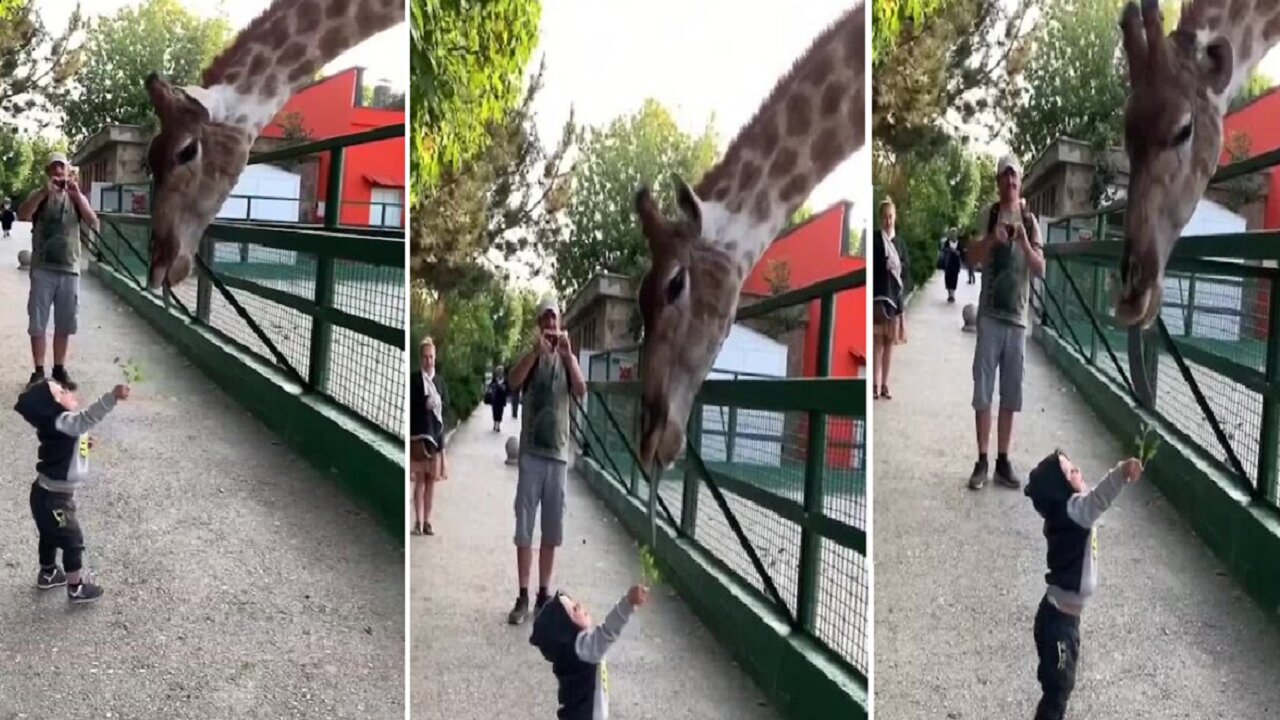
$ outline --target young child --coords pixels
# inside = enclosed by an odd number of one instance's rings
[[[648,589],[638,585],[631,588],[609,613],[602,624],[592,627],[592,617],[585,608],[565,594],[557,592],[536,615],[529,643],[538,647],[545,659],[550,661],[559,685],[558,700],[560,707],[557,713],[558,720],[608,720],[608,675],[605,660],[606,653],[619,636],[634,609],[647,603]]]
[[[1080,651],[1079,619],[1086,601],[1096,588],[1096,547],[1095,523],[1111,505],[1127,484],[1136,481],[1144,471],[1141,462],[1135,458],[1124,460],[1109,471],[1091,491],[1079,470],[1063,452],[1055,450],[1031,472],[1024,493],[1031,499],[1036,510],[1044,519],[1044,534],[1048,543],[1046,589],[1035,618],[1033,633],[1039,659],[1037,675],[1043,692],[1034,720],[1062,720],[1073,688]]]
[[[127,385],[118,385],[85,410],[80,410],[76,396],[56,381],[34,383],[20,394],[14,409],[36,429],[39,442],[37,477],[31,488],[30,506],[39,535],[39,554],[40,568],[36,587],[45,590],[66,585],[69,600],[73,603],[90,603],[99,599],[103,592],[82,569],[84,538],[77,516],[74,491],[88,479],[88,453],[92,443],[85,433],[105,418],[118,402],[128,398],[130,390]],[[57,552],[62,549],[63,568],[57,566]]]

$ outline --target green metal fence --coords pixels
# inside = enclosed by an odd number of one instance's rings
[[[343,149],[355,145],[383,141],[403,134],[403,124],[368,133],[340,137],[251,158],[250,163],[285,160],[321,152],[331,153],[329,186],[331,190],[325,229],[305,229],[242,223],[213,223],[204,236],[194,274],[176,289],[163,291],[171,311],[192,322],[202,324],[245,350],[280,368],[303,386],[324,395],[393,436],[403,439],[404,383],[407,371],[405,348],[405,241],[402,232],[394,238],[348,232],[337,225]],[[101,233],[89,242],[97,260],[130,278],[146,293],[151,219],[146,215],[101,213]]]
[[[1160,318],[1140,346],[1129,347],[1128,329],[1115,323],[1113,302],[1120,283],[1119,264],[1123,249],[1123,205],[1118,204],[1101,212],[1065,218],[1050,224],[1046,247],[1048,270],[1035,303],[1042,325],[1138,402],[1141,386],[1135,387],[1130,360],[1144,368],[1153,402],[1150,409],[1174,432],[1199,446],[1255,497],[1277,505],[1277,454],[1280,450],[1280,259],[1280,232],[1268,231],[1183,237],[1175,248],[1166,273]],[[1223,168],[1214,178],[1214,184],[1228,182],[1280,162],[1280,151]],[[1076,241],[1080,229],[1088,229],[1097,241]]]
[[[736,321],[752,325],[815,302],[820,306],[818,327],[792,327],[778,339],[788,345],[787,333],[817,333],[817,378],[763,377],[749,373],[713,371],[699,391],[689,424],[686,452],[658,481],[659,522],[693,543],[723,569],[735,574],[778,609],[798,631],[805,633],[865,681],[869,648],[866,641],[870,593],[866,547],[865,381],[858,379],[829,377],[835,322],[835,295],[865,286],[865,272],[860,270],[742,308]],[[575,417],[576,434],[586,454],[636,498],[649,498],[648,478],[636,461],[640,385],[635,380],[636,348],[597,354],[590,359],[585,417]]]

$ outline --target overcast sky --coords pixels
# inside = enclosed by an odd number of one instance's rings
[[[367,80],[385,80],[401,90],[405,89],[408,71],[407,64],[409,42],[407,25],[402,23],[371,38],[353,48],[326,66],[323,71],[327,74],[354,66],[368,67]],[[271,4],[269,0],[181,0],[181,4],[197,14],[208,17],[215,17],[221,12],[225,13],[234,31],[245,26]],[[57,33],[65,29],[67,19],[76,5],[75,0],[37,0],[43,19],[52,32]],[[122,8],[139,4],[138,0],[85,0],[79,4],[83,11],[90,16],[113,14]]]

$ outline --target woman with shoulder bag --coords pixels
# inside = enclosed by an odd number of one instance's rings
[[[880,205],[880,223],[873,236],[873,398],[891,399],[888,382],[893,345],[906,343],[904,307],[906,283],[909,273],[908,259],[905,249],[896,234],[896,209],[891,200],[886,199]]]
[[[433,340],[429,337],[421,343],[421,367],[410,379],[410,475],[413,485],[414,524],[412,530],[413,535],[435,535],[430,521],[435,483],[447,480],[447,470],[444,449],[444,410],[447,405],[447,391],[435,368],[436,350]]]

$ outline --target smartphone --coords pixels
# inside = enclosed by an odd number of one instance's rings
[[[55,179],[54,184],[60,189],[65,189],[68,182],[64,179]]]

